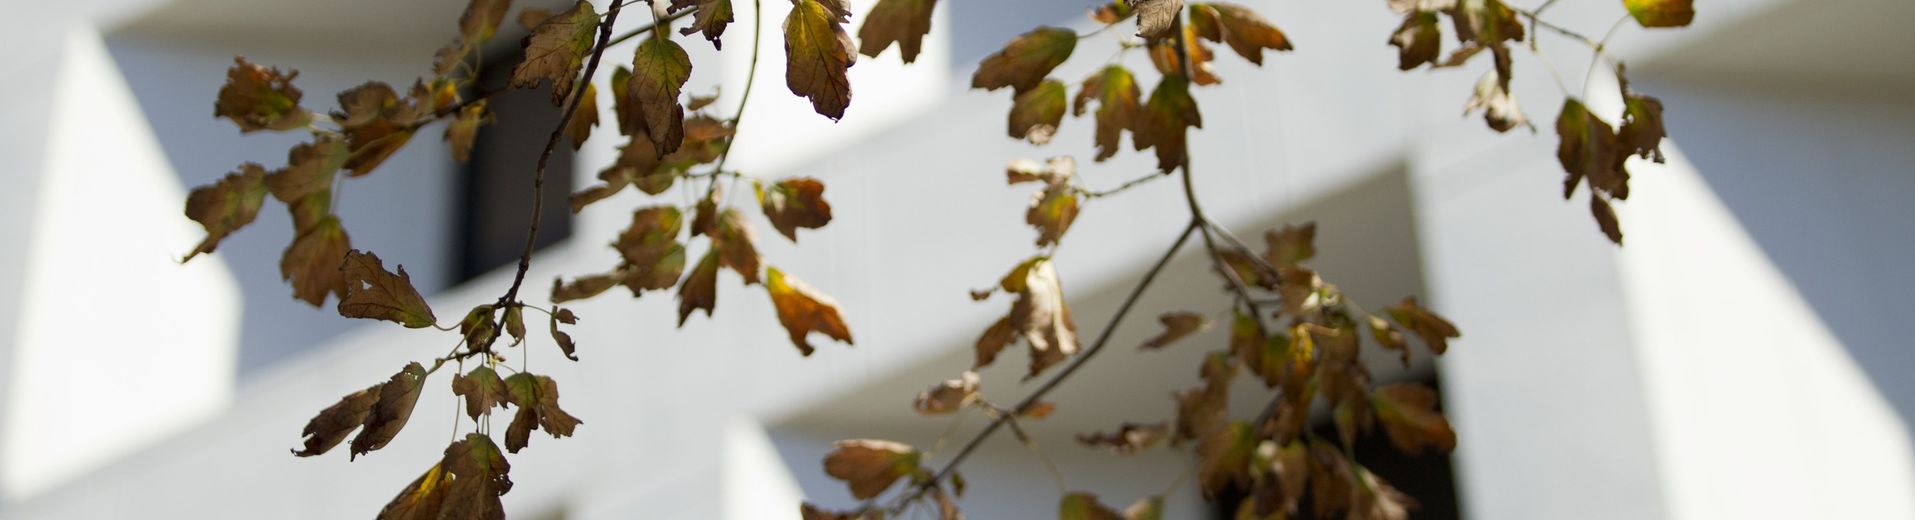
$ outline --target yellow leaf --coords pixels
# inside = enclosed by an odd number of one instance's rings
[[[785,48],[787,56],[786,77],[788,88],[796,95],[810,99],[816,112],[835,121],[841,119],[851,99],[851,90],[846,73],[856,60],[855,44],[842,26],[850,18],[849,5],[843,0],[794,0],[794,5],[784,24]]]
[[[831,298],[797,279],[786,275],[776,268],[768,268],[766,288],[771,298],[781,325],[786,328],[793,344],[807,357],[815,350],[805,338],[812,332],[818,332],[849,345],[854,343],[850,332],[842,318],[838,304]]]
[[[1652,28],[1679,27],[1687,26],[1692,22],[1695,15],[1693,0],[1624,0],[1625,6],[1631,15],[1644,27]]]

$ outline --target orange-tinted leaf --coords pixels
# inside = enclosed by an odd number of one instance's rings
[[[1434,390],[1419,384],[1393,384],[1377,388],[1371,399],[1385,432],[1399,451],[1411,454],[1419,453],[1426,448],[1434,448],[1446,453],[1453,450],[1456,442],[1455,435],[1448,422],[1435,408],[1438,396]]]
[[[721,38],[725,30],[734,19],[734,11],[730,0],[672,0],[669,11],[675,13],[685,8],[696,6],[697,11],[692,24],[680,30],[680,34],[685,35],[700,33],[713,44],[715,49],[721,48]]]
[[[744,214],[735,208],[727,208],[719,213],[712,233],[713,247],[718,253],[721,265],[731,269],[741,275],[747,285],[759,282],[759,256],[756,251],[754,234]]]
[[[904,63],[913,63],[920,51],[923,38],[931,29],[931,20],[936,0],[879,0],[867,15],[858,35],[861,42],[860,53],[874,58],[893,43],[897,43]]]
[[[377,387],[378,399],[366,415],[360,432],[351,442],[351,458],[382,448],[395,437],[406,424],[418,399],[426,374],[423,366],[415,362],[410,363],[386,382]]]
[[[1134,15],[1134,11],[1129,0],[1109,0],[1090,9],[1087,15],[1092,21],[1106,25],[1115,24]]]
[[[255,219],[268,191],[265,184],[266,174],[262,166],[254,163],[243,163],[238,171],[230,173],[215,184],[196,188],[188,195],[185,211],[186,216],[202,225],[208,235],[182,261],[189,260],[200,253],[211,253],[226,236],[250,223]]]
[[[1688,26],[1692,21],[1695,15],[1693,0],[1624,0],[1625,7],[1641,26],[1651,28]]]
[[[1148,39],[1156,39],[1165,36],[1172,27],[1184,4],[1183,0],[1130,0],[1131,5],[1135,11],[1138,19],[1138,27],[1137,36]]]
[[[403,266],[399,266],[397,275],[385,270],[380,259],[374,253],[352,250],[345,255],[342,270],[346,283],[346,290],[338,305],[338,312],[344,317],[385,320],[401,324],[409,328],[423,328],[435,325],[436,320],[428,304],[413,286]]]
[[[759,185],[756,192],[763,212],[776,230],[795,243],[797,228],[818,229],[829,223],[832,217],[830,204],[821,196],[826,186],[816,179],[807,177],[796,177],[780,180],[767,188]]]
[[[468,416],[475,421],[493,407],[504,407],[508,399],[504,382],[492,368],[480,366],[465,374],[455,374],[452,383],[453,394],[463,396]]]
[[[677,241],[682,225],[682,215],[675,206],[656,206],[640,209],[634,213],[631,225],[619,235],[613,245],[621,254],[625,274],[623,282],[635,295],[641,295],[643,291],[670,288],[682,274],[686,259],[686,249]]]
[[[1132,74],[1121,65],[1111,65],[1086,79],[1074,102],[1073,115],[1083,116],[1090,101],[1095,100],[1098,105],[1095,115],[1096,124],[1095,141],[1098,150],[1095,160],[1100,162],[1114,156],[1121,148],[1121,133],[1126,130],[1134,130],[1140,123],[1138,119],[1142,109],[1140,102],[1141,93]]]
[[[226,82],[219,91],[215,106],[215,117],[225,117],[233,121],[244,132],[263,130],[285,131],[304,127],[310,122],[312,114],[298,105],[303,93],[290,83],[299,75],[297,70],[286,73],[247,62],[243,57],[236,56]]]
[[[849,5],[843,0],[796,0],[784,26],[787,61],[786,85],[796,95],[810,99],[816,112],[835,121],[842,118],[851,98],[851,90],[846,73],[856,60],[856,46],[842,26],[850,18]]]
[[[298,231],[295,240],[283,253],[280,265],[282,279],[290,282],[294,289],[294,297],[316,307],[322,305],[328,295],[336,295],[343,299],[347,288],[346,280],[341,269],[350,246],[349,238],[336,217],[327,215],[313,218]],[[301,214],[313,212],[312,208],[301,206],[315,206],[323,213],[328,197],[321,196],[291,207],[296,224],[305,218]]]
[[[877,496],[903,476],[917,472],[921,453],[910,446],[896,442],[880,440],[859,439],[838,441],[824,459],[824,467],[827,474],[834,478],[846,481],[854,498],[864,500]]]
[[[590,136],[593,128],[599,124],[596,86],[591,83],[586,83],[580,92],[581,97],[578,107],[566,124],[565,134],[572,143],[573,150],[578,150]],[[455,156],[460,155],[455,147]]]
[[[678,289],[679,311],[678,325],[681,327],[694,310],[703,309],[709,317],[715,306],[716,294],[716,278],[719,266],[719,252],[714,248],[705,255],[691,273],[684,278]]]
[[[679,103],[683,86],[688,80],[693,66],[684,49],[668,39],[653,37],[640,44],[634,56],[632,70],[626,89],[637,112],[635,135],[642,133],[651,139],[656,154],[663,156],[679,149],[685,137],[684,109]]]
[[[1388,42],[1399,50],[1399,69],[1407,71],[1424,64],[1436,65],[1441,49],[1441,32],[1438,26],[1438,16],[1435,12],[1420,11],[1409,13]]]
[[[1068,59],[1074,50],[1078,37],[1072,30],[1053,27],[1040,27],[1015,38],[1001,50],[985,58],[972,78],[972,88],[994,90],[1008,86],[1020,93],[1037,87],[1053,69]]]
[[[1079,434],[1075,437],[1079,443],[1093,447],[1104,447],[1118,454],[1132,454],[1152,447],[1163,441],[1169,435],[1169,424],[1164,422],[1149,424],[1138,424],[1125,422],[1116,432],[1107,433]]]
[[[1166,313],[1160,316],[1159,321],[1164,325],[1164,331],[1143,344],[1143,349],[1160,349],[1183,338],[1207,328],[1209,324],[1208,320],[1201,314],[1185,311]]]
[[[555,438],[572,435],[576,427],[583,423],[560,408],[558,404],[559,395],[555,381],[548,377],[521,372],[504,380],[507,401],[514,405],[518,410],[506,433],[506,448],[513,454],[528,445],[530,432],[535,428],[544,430]]]
[[[1046,80],[1037,87],[1017,93],[1008,120],[1008,133],[1010,137],[1027,140],[1033,144],[1041,145],[1048,144],[1061,122],[1068,105],[1065,87],[1061,82],[1054,80]]]
[[[853,343],[850,331],[842,319],[838,305],[833,299],[793,277],[789,277],[775,267],[768,268],[766,288],[771,298],[780,322],[787,330],[794,345],[807,357],[815,350],[805,338],[812,332],[818,332],[849,345]]]
[[[1180,75],[1167,75],[1160,80],[1145,108],[1143,119],[1134,135],[1135,149],[1156,148],[1159,169],[1164,172],[1171,172],[1181,165],[1185,157],[1187,128],[1202,128],[1202,120],[1195,101],[1189,94],[1187,79]]]
[[[551,16],[540,22],[523,41],[524,58],[514,69],[508,85],[512,88],[537,88],[542,81],[548,81],[552,84],[551,99],[554,105],[559,105],[570,96],[584,60],[595,44],[594,35],[599,25],[599,15],[590,3],[579,0],[570,9]]]
[[[1214,54],[1210,47],[1199,39],[1193,27],[1186,27],[1184,32],[1186,40],[1186,51],[1192,57],[1190,71],[1196,85],[1207,86],[1221,83],[1221,79],[1215,75],[1213,66]],[[1158,71],[1166,75],[1184,75],[1183,66],[1173,40],[1161,39],[1149,43],[1147,47],[1152,62]]]
[[[1101,503],[1095,494],[1084,492],[1076,492],[1065,495],[1059,504],[1059,520],[1124,520],[1123,516]]]
[[[1283,33],[1260,15],[1245,6],[1227,3],[1190,4],[1190,17],[1192,29],[1199,35],[1212,41],[1225,43],[1240,55],[1254,64],[1262,65],[1263,49],[1282,51],[1292,50],[1293,46]]]
[[[913,409],[918,413],[924,415],[940,415],[954,412],[969,404],[977,397],[979,377],[976,372],[967,370],[956,379],[946,380],[919,393],[914,400]]]
[[[305,457],[323,454],[343,441],[347,435],[361,426],[374,405],[378,402],[381,383],[346,396],[311,419],[301,433],[305,437],[303,449],[292,451],[296,456]]]
[[[1386,309],[1391,318],[1424,341],[1435,354],[1442,355],[1447,349],[1447,339],[1460,337],[1460,333],[1453,324],[1436,314],[1420,306],[1414,297],[1406,297],[1402,302]]]

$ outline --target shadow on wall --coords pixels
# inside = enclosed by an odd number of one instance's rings
[[[1077,433],[1111,430],[1121,423],[1166,420],[1175,414],[1170,392],[1197,383],[1197,368],[1204,354],[1227,344],[1227,327],[1218,325],[1159,352],[1140,352],[1134,347],[1158,332],[1157,314],[1181,309],[1206,313],[1215,324],[1227,317],[1223,282],[1211,272],[1199,240],[1192,239],[1164,272],[1097,360],[1046,399],[1060,405],[1055,413],[1025,427],[1058,467],[1069,489],[1096,492],[1108,503],[1120,505],[1161,491],[1191,460],[1185,452],[1160,449],[1127,458],[1085,448],[1073,441]],[[1318,258],[1311,263],[1353,298],[1372,308],[1388,305],[1407,294],[1426,299],[1407,177],[1398,169],[1362,177],[1352,185],[1254,223],[1230,226],[1254,247],[1261,247],[1261,231],[1313,219],[1319,224]],[[767,418],[779,455],[807,497],[830,508],[855,505],[842,483],[824,476],[820,462],[834,439],[883,437],[927,449],[950,427],[954,416],[923,417],[909,409],[913,394],[970,366],[974,337],[953,338],[922,364],[854,388],[786,417]],[[1017,518],[1054,510],[1058,494],[1040,460],[1005,434],[989,440],[964,470],[976,499],[959,501],[969,515],[980,518]],[[1376,469],[1386,480],[1402,481],[1430,499],[1424,517],[1453,518],[1455,493],[1447,462],[1429,456],[1392,459]],[[1153,258],[1136,258],[1130,273],[1099,286],[1067,285],[1079,329],[1086,343],[1095,337]],[[982,370],[984,395],[998,401],[1012,401],[1033,390],[1039,381],[1020,383],[1027,361],[1022,345],[1005,351],[992,366]],[[1407,371],[1392,357],[1365,350],[1378,382],[1433,378],[1434,364],[1425,354]],[[1255,416],[1268,398],[1268,391],[1250,378],[1239,378],[1232,390],[1232,416]],[[1171,498],[1172,517],[1196,518],[1211,514],[1188,484]],[[941,463],[989,421],[974,415],[955,428],[936,461]],[[1069,254],[1057,258],[1068,269]],[[978,305],[1004,305],[1001,299]],[[1099,225],[1093,219],[1078,225]]]

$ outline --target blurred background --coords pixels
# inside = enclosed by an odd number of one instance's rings
[[[1228,56],[1216,61],[1224,85],[1197,91],[1206,124],[1190,138],[1199,191],[1213,217],[1247,237],[1292,221],[1319,222],[1316,268],[1371,308],[1414,294],[1465,332],[1446,357],[1405,368],[1373,359],[1379,378],[1437,383],[1461,442],[1452,456],[1405,457],[1361,446],[1359,458],[1424,504],[1418,518],[1915,518],[1915,352],[1908,343],[1915,326],[1915,145],[1915,3],[1904,0],[1699,1],[1696,25],[1676,32],[1623,27],[1610,51],[1629,65],[1633,87],[1667,104],[1666,165],[1633,160],[1634,196],[1618,206],[1628,247],[1603,240],[1580,197],[1564,202],[1551,123],[1563,93],[1535,55],[1517,52],[1515,93],[1539,128],[1500,136],[1458,113],[1483,68],[1400,74],[1387,39],[1398,22],[1381,1],[1243,0],[1287,32],[1299,50],[1270,57],[1260,70]],[[202,234],[181,212],[186,193],[252,160],[276,168],[301,135],[241,134],[211,110],[233,56],[298,71],[308,108],[329,110],[334,93],[372,79],[407,86],[455,33],[463,0],[69,0],[12,2],[0,65],[0,267],[0,518],[359,518],[369,516],[439,457],[457,412],[443,375],[430,381],[406,432],[367,459],[289,456],[311,414],[409,362],[441,355],[452,336],[344,318],[290,299],[276,262],[292,231],[275,205],[211,256],[177,264]],[[1032,251],[1022,212],[1030,190],[1003,186],[1006,160],[1075,154],[1086,183],[1105,189],[1149,171],[1151,158],[1133,153],[1092,165],[1090,120],[1069,120],[1041,150],[1002,135],[1009,94],[967,90],[974,64],[1015,35],[1043,23],[1089,31],[1088,0],[940,1],[924,56],[906,68],[892,51],[850,69],[856,97],[842,122],[831,123],[784,89],[779,26],[789,2],[768,0],[761,77],[731,164],[752,175],[820,177],[837,219],[793,244],[760,232],[766,259],[838,298],[858,341],[801,358],[788,343],[763,292],[722,275],[717,313],[674,329],[674,300],[661,293],[634,301],[621,289],[577,305],[578,364],[535,336],[527,361],[562,384],[565,408],[585,421],[573,439],[537,438],[512,460],[510,509],[517,518],[795,518],[800,499],[841,507],[855,502],[818,464],[832,440],[874,436],[929,447],[951,422],[910,412],[911,395],[970,366],[972,341],[1004,308],[968,299]],[[404,266],[442,315],[493,299],[508,283],[526,217],[530,167],[556,115],[540,92],[503,96],[470,164],[457,164],[430,129],[371,176],[346,182],[338,207],[356,245]],[[1172,417],[1171,390],[1194,384],[1197,357],[1225,340],[1221,326],[1162,353],[1121,349],[1156,333],[1155,314],[1187,309],[1220,316],[1226,302],[1195,248],[1186,248],[1103,356],[1053,395],[1059,411],[1028,426],[1071,485],[1119,504],[1165,489],[1194,459],[1174,450],[1119,457],[1075,445],[1072,435]],[[1080,327],[1095,330],[1185,222],[1176,183],[1159,182],[1088,204],[1056,257]],[[563,154],[543,242],[527,284],[535,295],[555,276],[601,272],[618,260],[607,244],[645,199],[630,191],[572,216],[561,201],[616,157],[616,134],[604,125],[580,152]],[[965,465],[971,518],[1039,518],[1054,512],[1058,493],[1037,458],[1001,435]],[[752,2],[734,1],[739,22],[727,30],[723,54],[693,40],[692,94],[724,87],[718,107],[735,107],[747,66]],[[1568,84],[1602,114],[1620,113],[1614,78],[1600,68],[1584,82],[1588,50],[1545,33],[1540,45]],[[1548,18],[1597,35],[1624,12],[1614,0],[1557,4]],[[986,395],[1021,398],[1022,353],[1010,352],[983,376]],[[1090,38],[1056,77],[1087,76],[1117,45]],[[1224,518],[1186,485],[1170,496],[1171,518]],[[486,63],[512,64],[522,30],[508,20]],[[1234,414],[1255,415],[1262,390],[1245,385]],[[954,430],[961,441],[987,421],[973,416]],[[1140,52],[1128,64],[1154,84]]]

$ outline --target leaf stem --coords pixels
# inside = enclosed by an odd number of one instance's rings
[[[615,46],[647,32],[653,31],[659,24],[677,20],[697,12],[696,6],[674,13],[670,14],[656,20],[655,23],[636,28],[602,43],[598,48],[602,49],[610,46]],[[616,11],[624,3],[615,3],[612,10]],[[607,23],[605,27],[611,27]]]
[[[1088,198],[1099,198],[1116,195],[1138,186],[1163,177],[1162,173],[1152,172],[1141,177],[1128,181],[1117,187],[1111,189],[1099,191],[1095,191],[1080,187],[1075,189],[1076,192]]]
[[[722,172],[734,147],[740,123],[753,89],[760,53],[762,34],[762,9],[761,0],[753,0],[753,19],[754,25],[753,46],[746,80],[737,109],[731,120],[732,133],[726,139],[724,147],[714,167],[714,172]],[[713,177],[707,189],[706,198],[710,198],[718,180]],[[736,188],[737,176],[733,177],[733,188]],[[732,194],[726,193],[727,199]]]

